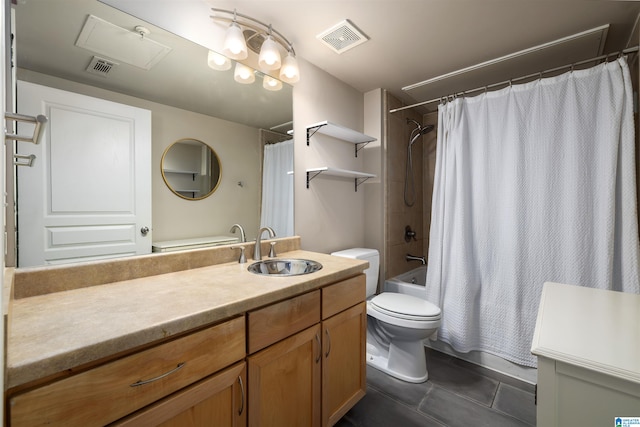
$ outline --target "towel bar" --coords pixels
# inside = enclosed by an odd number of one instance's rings
[[[35,144],[38,144],[41,135],[42,127],[48,120],[46,116],[42,115],[35,116],[36,117],[13,113],[5,112],[5,118],[9,120],[13,120],[19,122],[35,123],[34,131],[32,136],[23,136],[11,133],[7,133],[5,128],[5,140],[13,140],[18,141],[31,142]]]

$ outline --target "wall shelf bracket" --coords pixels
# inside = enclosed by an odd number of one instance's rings
[[[318,170],[316,171],[307,171],[306,174],[306,188],[309,189],[309,184],[311,180],[323,172],[325,170]]]
[[[359,151],[367,145],[367,144],[372,141],[365,141],[367,142],[363,142],[355,143],[355,156],[357,159],[358,155],[358,151]]]
[[[372,177],[356,177],[355,179],[354,177],[355,185],[355,190],[357,193],[358,187],[358,186],[366,181]]]
[[[307,146],[311,145],[310,144],[310,139],[321,127],[326,125],[326,121],[325,123],[319,123],[321,124],[311,126],[306,128],[307,136]]]

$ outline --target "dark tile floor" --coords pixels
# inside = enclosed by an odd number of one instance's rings
[[[536,409],[534,399],[534,386],[433,350],[426,349],[429,380],[422,384],[412,384],[397,380],[371,367],[367,367],[367,395],[337,423],[337,427],[381,427],[394,426],[403,427],[418,426],[422,427],[435,426],[445,427],[464,426],[489,426],[493,427],[510,426],[536,426]]]

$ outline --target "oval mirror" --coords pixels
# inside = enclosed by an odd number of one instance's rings
[[[221,178],[221,166],[219,158],[213,149],[202,141],[187,138],[178,140],[172,144],[164,151],[161,161],[161,170],[163,179],[168,188],[176,195],[186,200],[200,200],[209,196],[216,190]]]

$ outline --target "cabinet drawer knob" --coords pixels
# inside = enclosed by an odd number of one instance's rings
[[[132,384],[130,384],[130,387],[135,387],[144,385],[159,380],[168,376],[176,372],[182,368],[186,365],[186,362],[180,362],[174,369],[154,378],[153,378],[146,380],[140,380]]]

